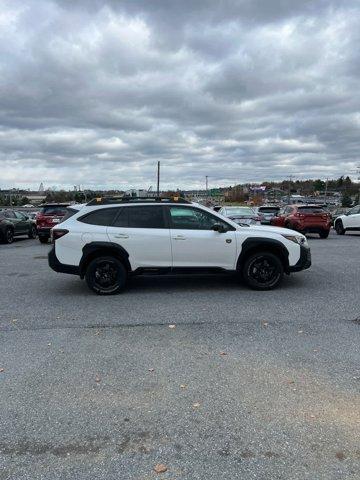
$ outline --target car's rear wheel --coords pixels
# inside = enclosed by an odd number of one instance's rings
[[[122,262],[115,257],[107,256],[105,257],[98,257],[91,261],[87,268],[85,277],[88,287],[96,293],[100,295],[109,295],[119,293],[126,287],[127,272]]]
[[[281,259],[275,254],[268,252],[258,252],[251,255],[244,263],[242,271],[242,277],[247,285],[256,290],[269,290],[277,287],[282,281],[284,274],[284,268]]]
[[[35,226],[33,225],[31,225],[29,230],[28,237],[31,239],[35,239],[37,235],[37,231]]]
[[[39,239],[40,243],[44,243],[42,244],[48,243],[49,237],[45,236],[39,236]]]
[[[9,244],[13,243],[14,239],[14,232],[12,228],[7,228],[5,231],[4,238],[4,242],[8,244]]]
[[[341,220],[337,220],[335,224],[335,229],[337,234],[340,235],[344,235],[346,231],[343,226],[343,224]]]
[[[320,237],[321,239],[325,239],[328,238],[329,234],[329,230],[323,230],[319,232]]]

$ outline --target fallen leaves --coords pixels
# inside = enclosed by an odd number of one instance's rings
[[[182,389],[186,389],[187,387],[187,385],[185,384],[181,384],[180,387]]]
[[[176,327],[176,325],[172,324],[171,324],[167,327],[170,329],[175,329]]]
[[[159,474],[162,473],[164,473],[169,469],[165,466],[167,465],[161,464],[156,464],[154,468],[154,471]]]
[[[154,372],[154,368],[149,368],[148,371],[150,372]]]
[[[4,368],[0,368],[0,373],[2,373],[6,370]]]
[[[95,378],[95,382],[97,383],[100,383],[101,382],[101,378],[97,375]]]
[[[227,352],[221,351],[219,355],[222,356],[226,356],[227,354]]]
[[[199,408],[200,407],[200,403],[197,402],[193,404],[193,408]]]

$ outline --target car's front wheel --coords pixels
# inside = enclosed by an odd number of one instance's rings
[[[337,220],[335,224],[335,229],[337,234],[340,235],[344,235],[346,231],[343,226],[343,224],[341,220]]]
[[[85,277],[88,287],[96,293],[100,295],[109,295],[119,293],[125,288],[127,277],[127,272],[122,262],[115,257],[107,256],[105,257],[98,257],[91,261],[87,268]]]
[[[43,244],[48,243],[49,237],[45,236],[39,236],[39,240],[41,244],[42,243]]]
[[[242,269],[242,277],[247,285],[252,288],[258,290],[269,290],[277,287],[282,281],[284,274],[284,268],[281,259],[275,254],[268,252],[258,252],[251,255],[245,262]]]

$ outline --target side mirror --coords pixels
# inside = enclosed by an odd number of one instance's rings
[[[212,230],[217,231],[219,233],[225,233],[227,230],[223,225],[219,223],[215,223],[212,227]]]

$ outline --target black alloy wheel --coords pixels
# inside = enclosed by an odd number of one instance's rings
[[[283,279],[284,271],[283,264],[279,257],[272,253],[268,252],[259,252],[252,255],[246,260],[242,271],[245,282],[252,288],[258,290],[269,290],[277,287]]]
[[[336,233],[339,235],[344,235],[345,233],[345,229],[343,228],[343,224],[341,220],[337,220],[339,221],[336,221],[335,226]]]
[[[33,225],[31,225],[29,230],[28,237],[31,239],[35,239],[37,235],[37,231],[35,226]]]
[[[86,271],[85,278],[89,288],[99,295],[109,295],[118,293],[124,289],[126,284],[127,274],[126,270],[121,261],[114,257],[98,257],[91,261]]]
[[[12,228],[7,228],[5,232],[5,243],[9,244],[13,243],[14,239],[14,232]]]

